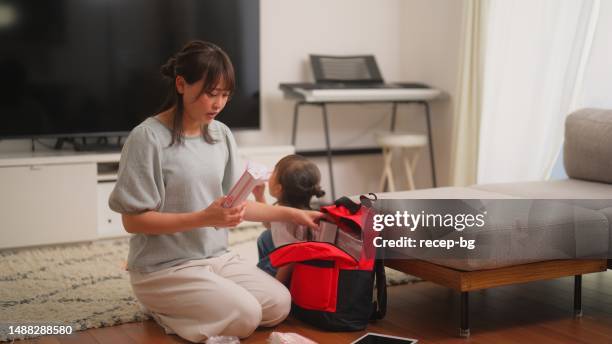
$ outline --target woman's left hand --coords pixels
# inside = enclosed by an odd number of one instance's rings
[[[324,216],[324,214],[318,211],[306,210],[302,210],[293,208],[289,208],[293,210],[292,217],[292,222],[301,225],[307,226],[312,229],[318,229],[318,220]]]

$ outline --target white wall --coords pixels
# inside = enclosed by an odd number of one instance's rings
[[[460,38],[464,0],[404,0],[402,4],[402,22],[401,77],[406,80],[416,80],[421,81],[446,92],[446,98],[432,104],[432,122],[435,160],[438,179],[438,185],[449,185],[450,179],[451,145],[453,126],[453,113],[454,101],[457,90],[460,46]],[[429,185],[428,159],[421,164],[417,176],[417,185],[424,187]],[[424,130],[425,124],[420,113],[411,112],[411,118]]]
[[[284,82],[313,81],[307,58],[309,53],[332,54],[375,54],[384,77],[389,81],[421,81],[437,87],[450,94],[450,99],[439,101],[432,108],[435,150],[439,185],[448,184],[448,168],[450,160],[450,135],[452,124],[451,100],[455,89],[458,60],[458,36],[460,32],[462,0],[261,0],[260,15],[262,130],[234,132],[240,146],[290,144],[293,103],[283,99],[277,84]],[[374,105],[336,105],[330,109],[330,125],[332,133],[332,147],[351,147],[373,145],[373,131],[389,128],[390,105]],[[337,195],[377,191],[382,159],[375,155],[335,157],[334,171]],[[297,148],[323,148],[324,142],[320,110],[304,108],[300,120]],[[425,122],[420,107],[403,105],[398,112],[398,129],[425,132]],[[430,187],[429,161],[424,153],[416,175],[417,187]],[[0,151],[30,149],[29,141],[0,141]],[[325,158],[315,158],[323,174],[323,186],[329,191],[327,169]],[[398,182],[404,182],[403,174]]]
[[[312,73],[308,64],[308,55],[312,53],[329,54],[375,54],[384,78],[389,81],[421,81],[437,87],[450,94],[454,94],[458,62],[458,36],[460,31],[462,1],[445,0],[261,0],[261,59],[262,131],[236,132],[238,144],[290,144],[293,102],[284,100],[278,86],[282,82],[312,81]],[[337,148],[373,145],[373,133],[377,130],[389,129],[390,105],[335,105],[330,112],[332,146]],[[382,159],[375,155],[334,157],[334,170],[337,195],[377,191]],[[447,99],[435,103],[432,110],[435,150],[439,185],[448,184],[448,168],[450,160],[451,102]],[[325,147],[320,110],[305,107],[300,116],[297,149]],[[420,107],[403,105],[398,111],[398,129],[425,132],[425,121]],[[429,161],[425,153],[417,171],[416,182],[418,187],[430,187]],[[323,186],[329,190],[326,162],[324,158],[315,158],[323,174]],[[398,182],[405,182],[402,174]]]
[[[238,144],[290,144],[294,102],[284,100],[278,85],[282,82],[313,81],[308,59],[308,54],[375,54],[382,72],[386,78],[392,79],[400,73],[401,0],[312,0],[261,0],[261,17],[261,74],[262,132],[236,132]],[[329,109],[331,140],[332,147],[368,146],[373,144],[370,128],[389,123],[389,105],[335,105]],[[381,160],[379,156],[334,157],[334,171],[337,195],[358,193],[376,189]],[[324,148],[324,139],[321,112],[318,108],[303,107],[300,116],[297,149]],[[327,165],[324,158],[315,158],[322,172],[324,188],[329,191]]]

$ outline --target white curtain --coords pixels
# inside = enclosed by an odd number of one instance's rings
[[[607,0],[601,2],[600,9],[592,44],[591,52],[586,65],[582,87],[579,91],[577,103],[581,106],[588,107],[595,107],[612,109],[612,5],[612,1]]]
[[[508,182],[546,179],[558,154],[562,140],[564,117],[577,106],[577,95],[581,87],[585,64],[588,59],[600,0],[491,0],[488,14],[487,35],[485,45],[485,59],[478,165],[478,183]]]
[[[454,112],[454,127],[452,143],[451,166],[451,184],[459,186],[474,184],[476,180],[478,161],[479,131],[482,97],[483,58],[486,29],[487,5],[490,0],[465,0],[464,7],[461,40],[461,47],[457,94]]]

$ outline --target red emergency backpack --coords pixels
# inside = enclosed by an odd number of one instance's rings
[[[335,243],[309,241],[289,244],[280,247],[271,252],[269,256],[272,265],[278,267],[295,262],[290,287],[292,298],[292,314],[298,318],[315,326],[332,331],[348,331],[365,329],[369,321],[383,318],[386,312],[386,280],[383,259],[376,259],[376,251],[371,240],[379,234],[372,229],[374,211],[371,205],[372,200],[365,196],[360,196],[361,204],[355,203],[345,197],[338,199],[334,205],[322,207],[321,211],[327,214],[327,218],[338,226],[338,236]],[[358,251],[354,250],[354,243],[350,238],[357,239],[361,247]],[[373,303],[373,288],[376,282],[377,300]],[[341,237],[349,238],[348,251],[341,249],[347,245]]]

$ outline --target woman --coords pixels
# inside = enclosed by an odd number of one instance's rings
[[[247,337],[259,326],[274,326],[285,319],[290,309],[290,295],[284,286],[264,272],[227,250],[227,229],[235,226],[243,220],[258,221],[289,221],[313,227],[321,213],[286,207],[275,207],[248,201],[233,208],[222,208],[223,199],[242,172],[238,160],[235,141],[228,127],[215,120],[224,107],[234,88],[234,71],[228,56],[218,47],[208,42],[192,41],[184,47],[161,68],[162,74],[171,81],[169,97],[161,113],[147,119],[131,131],[122,152],[117,183],[109,199],[110,207],[121,214],[125,229],[132,234],[128,260],[131,284],[137,298],[165,330],[194,342],[200,342],[217,335]]]

